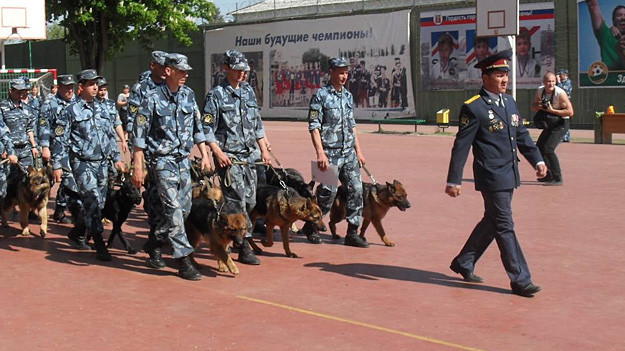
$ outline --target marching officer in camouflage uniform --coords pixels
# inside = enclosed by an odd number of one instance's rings
[[[167,53],[160,51],[153,51],[151,54],[152,59],[150,65],[150,69],[141,74],[139,82],[132,87],[129,99],[128,106],[127,125],[128,139],[131,144],[133,140],[132,135],[134,127],[134,120],[139,108],[144,100],[157,88],[165,84],[165,60]],[[151,239],[146,243],[157,242],[154,233],[160,219],[158,214],[163,211],[154,182],[149,182],[146,191],[148,195],[147,200],[151,203],[144,207],[148,216],[148,223],[150,227],[149,238]],[[162,259],[159,258],[151,264],[157,268],[164,267]],[[149,162],[149,150],[144,150],[144,156],[147,162]]]
[[[104,77],[97,81],[98,87],[98,93],[95,100],[104,105],[105,110],[107,111],[110,119],[115,131],[121,142],[122,152],[124,153],[128,152],[128,148],[126,140],[125,133],[122,126],[122,122],[116,107],[115,101],[107,97],[108,91],[108,83]]]
[[[0,204],[2,199],[6,196],[7,188],[7,175],[9,167],[5,164],[8,162],[15,165],[18,161],[11,139],[9,136],[9,130],[5,123],[4,123],[3,119],[0,119],[0,187]]]
[[[74,102],[74,89],[75,81],[73,75],[58,75],[58,89],[57,94],[52,97],[45,100],[41,108],[39,119],[39,140],[42,150],[42,158],[48,163],[51,157],[50,150],[50,145],[54,135],[51,135],[50,126],[54,124],[61,113],[70,103]],[[67,177],[72,177],[70,172],[63,173],[63,179],[59,185],[55,199],[56,205],[55,211],[53,217],[58,223],[71,223],[71,220],[65,216],[65,210],[67,207],[67,183],[70,182],[74,183],[72,178],[70,181]]]
[[[343,58],[333,58],[329,60],[330,72],[330,81],[328,85],[319,89],[311,99],[309,114],[309,129],[314,147],[317,155],[317,167],[324,172],[330,164],[338,166],[340,182],[347,187],[347,214],[348,230],[343,244],[358,247],[368,247],[368,243],[357,234],[357,230],[362,221],[363,199],[363,193],[360,166],[366,164],[358,141],[353,109],[354,105],[353,96],[344,86],[348,78],[348,62]],[[325,216],[330,210],[338,187],[321,184],[317,188],[316,194],[319,207]],[[307,223],[303,231],[312,243],[319,243],[320,239],[311,223]]]
[[[143,101],[136,116],[134,127],[134,162],[133,183],[140,188],[144,179],[143,164],[145,160],[144,149],[150,153],[147,162],[151,185],[156,187],[162,208],[159,213],[151,212],[162,219],[157,223],[154,233],[144,247],[150,256],[149,265],[155,268],[161,268],[166,265],[161,256],[161,246],[167,239],[171,242],[173,249],[173,257],[179,262],[179,274],[183,279],[198,280],[202,277],[192,263],[189,256],[194,250],[187,238],[184,223],[191,209],[191,184],[189,155],[195,142],[199,147],[202,157],[202,169],[210,169],[210,161],[205,144],[205,137],[202,128],[199,109],[196,102],[194,92],[184,84],[192,67],[188,64],[186,55],[172,53],[165,58],[165,84],[158,87]]]
[[[9,130],[9,136],[13,144],[15,155],[18,157],[19,165],[25,169],[34,164],[34,158],[39,156],[38,146],[36,140],[35,133],[37,117],[35,111],[29,106],[23,102],[27,95],[30,88],[30,84],[27,77],[22,77],[11,80],[10,87],[9,98],[0,102],[0,110],[4,122]],[[9,175],[9,179],[19,176],[21,172],[19,167],[12,167]]]
[[[138,83],[134,84],[131,90],[129,101],[127,132],[132,133],[134,129],[134,120],[138,110],[142,103],[147,97],[152,92],[159,86],[163,85],[165,82],[165,60],[167,53],[160,51],[154,51],[151,53],[152,59],[150,66],[150,70],[143,72]]]
[[[87,69],[77,73],[77,78],[81,92],[79,98],[64,109],[53,126],[54,133],[52,163],[55,181],[60,182],[64,171],[72,171],[83,206],[81,216],[88,232],[93,238],[97,253],[96,258],[103,261],[110,261],[111,257],[102,238],[103,229],[101,212],[104,206],[108,184],[108,173],[110,159],[114,161],[117,168],[123,170],[124,166],[121,160],[113,128],[108,114],[100,103],[95,101],[98,90],[97,80],[101,78],[94,69]],[[71,241],[78,246],[84,244],[74,231],[67,235]]]
[[[221,183],[223,195],[227,201],[232,201],[240,205],[240,209],[249,213],[254,207],[256,203],[257,174],[254,163],[258,157],[258,148],[260,148],[260,156],[267,166],[271,163],[270,157],[267,147],[264,130],[255,94],[250,84],[242,84],[246,70],[249,66],[243,54],[235,50],[230,50],[225,53],[224,68],[226,72],[226,78],[217,86],[212,89],[206,96],[203,120],[207,141],[213,153],[218,171],[222,179],[226,179],[226,173],[230,173],[231,184]],[[258,265],[260,261],[253,253],[248,241],[244,240],[239,250],[239,263]],[[249,229],[247,237],[251,239],[252,225],[248,218],[248,225]],[[239,164],[233,160],[246,164]]]

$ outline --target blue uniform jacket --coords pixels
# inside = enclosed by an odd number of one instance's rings
[[[472,146],[474,158],[473,167],[476,191],[497,191],[513,189],[520,185],[517,150],[535,167],[542,158],[527,130],[523,125],[514,99],[509,95],[503,94],[505,108],[497,106],[483,88],[479,94],[466,101],[461,109],[459,130],[456,137],[452,151],[447,180],[449,184],[461,185],[463,169],[467,159],[469,151]]]

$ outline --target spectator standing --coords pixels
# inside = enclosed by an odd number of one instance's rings
[[[562,118],[555,127],[543,129],[536,143],[536,145],[539,149],[549,170],[547,175],[538,179],[540,182],[544,182],[548,186],[560,186],[564,184],[558,157],[555,153],[555,150],[570,127],[570,119],[573,115],[574,111],[567,94],[564,90],[556,86],[556,78],[554,72],[547,72],[543,78],[543,86],[539,87],[532,103],[532,109],[535,111],[543,110],[552,115],[556,115]]]

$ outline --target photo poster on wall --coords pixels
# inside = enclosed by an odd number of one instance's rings
[[[410,63],[409,36],[409,10],[389,13],[303,20],[286,21],[226,27],[205,32],[206,68],[206,90],[224,81],[223,55],[226,50],[236,49],[245,54],[249,62],[253,57],[254,63],[248,79],[255,77],[255,82],[249,82],[254,89],[262,108],[261,113],[265,117],[307,118],[309,102],[315,91],[329,82],[328,60],[333,57],[345,57],[349,65],[349,77],[345,87],[353,94],[355,117],[360,119],[392,118],[414,116],[415,112]]]
[[[578,1],[578,56],[579,68],[578,85],[582,88],[609,87],[625,87],[625,2],[621,0],[589,0],[585,1]]]
[[[501,50],[509,49],[510,45],[506,37],[476,37],[475,8],[423,11],[420,16],[420,37],[421,85],[423,90],[473,90],[481,87],[481,71],[473,67],[480,60]],[[521,4],[519,12],[519,34],[516,39],[517,55],[517,89],[536,89],[541,83],[544,73],[555,70],[555,27],[554,6],[552,2],[542,3]]]

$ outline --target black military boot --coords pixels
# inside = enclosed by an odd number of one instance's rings
[[[86,244],[86,238],[84,235],[84,230],[80,229],[82,228],[78,226],[73,228],[72,229],[67,236],[70,241],[70,245],[75,249],[87,251],[87,250],[91,250],[91,247]]]
[[[247,239],[248,238],[244,239],[242,244],[239,248],[239,253],[238,260],[240,263],[252,265],[260,265],[260,261],[255,255],[252,251],[251,247]]]
[[[148,265],[153,268],[158,269],[165,268],[166,264],[162,257],[161,248],[159,244],[153,236],[150,236],[146,242],[143,247],[144,251],[149,255]]]
[[[365,248],[369,247],[369,244],[361,237],[357,234],[357,232],[358,226],[349,223],[348,227],[347,234],[344,240],[344,245],[358,247]]]
[[[101,261],[110,261],[112,260],[112,256],[110,254],[102,237],[102,233],[93,233],[92,236],[94,241],[94,245],[96,250],[96,259],[100,260]]]
[[[318,232],[318,229],[315,223],[308,221],[307,220],[301,230],[306,236],[309,242],[313,243],[314,244],[319,244],[321,243],[321,239]]]
[[[73,222],[65,215],[65,207],[60,206],[56,206],[56,207],[55,211],[53,215],[53,219],[59,223],[61,223],[68,224]]]
[[[201,275],[192,263],[190,256],[187,256],[176,259],[179,265],[179,271],[178,273],[183,279],[196,281],[201,279]]]

